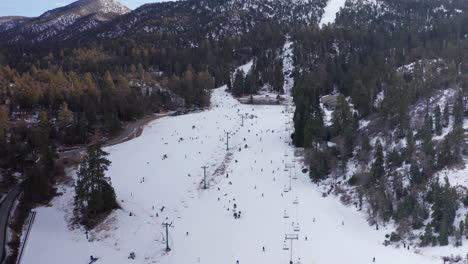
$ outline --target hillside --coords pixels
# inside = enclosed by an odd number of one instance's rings
[[[10,20],[7,27],[4,22],[1,28],[3,32],[0,41],[10,44],[16,43],[20,43],[24,44],[41,42],[49,40],[52,38],[63,40],[67,39],[79,32],[86,31],[96,27],[102,23],[111,20],[116,17],[130,12],[131,10],[114,0],[80,0],[69,5],[48,11],[36,18],[25,19],[25,18]]]

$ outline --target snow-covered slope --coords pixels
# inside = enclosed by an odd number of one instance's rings
[[[72,209],[73,189],[70,184],[62,184],[63,195],[52,200],[52,206],[39,208],[22,263],[53,263],[83,264],[93,255],[99,257],[98,263],[129,263],[128,254],[135,251],[136,259],[130,263],[203,263],[208,264],[231,263],[288,263],[290,252],[283,250],[285,233],[299,234],[299,240],[293,242],[293,260],[302,263],[371,263],[374,256],[377,263],[439,263],[441,258],[417,254],[412,250],[383,247],[384,235],[390,231],[383,227],[378,231],[370,228],[363,213],[350,206],[345,206],[334,197],[324,198],[321,189],[310,182],[308,175],[301,172],[301,162],[295,157],[286,128],[290,127],[291,112],[281,105],[257,106],[239,104],[222,87],[213,91],[211,111],[161,119],[148,125],[141,137],[106,149],[113,163],[107,174],[111,179],[122,208],[114,212],[86,238],[84,230],[68,230]],[[169,233],[169,243],[172,249],[168,254],[165,250],[163,222],[172,223]],[[209,185],[207,190],[202,189],[203,165],[208,165],[207,173]],[[234,203],[242,216],[239,220],[233,217]],[[230,132],[229,150],[226,150],[226,132]],[[246,114],[243,127],[239,114]]]

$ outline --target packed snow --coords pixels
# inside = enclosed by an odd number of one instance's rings
[[[182,264],[196,263],[219,264],[289,263],[290,252],[285,249],[285,234],[298,234],[298,240],[293,241],[293,263],[372,263],[374,256],[376,263],[440,263],[440,257],[415,253],[413,249],[409,250],[382,245],[386,235],[392,230],[390,225],[376,230],[367,224],[365,212],[360,212],[353,206],[346,206],[333,196],[325,197],[321,188],[311,183],[307,174],[302,172],[303,165],[291,146],[290,137],[293,108],[282,105],[243,105],[233,98],[222,87],[212,91],[212,109],[205,112],[162,118],[149,124],[140,137],[105,149],[112,163],[108,172],[122,208],[111,213],[104,222],[86,236],[85,231],[70,225],[74,192],[71,184],[61,183],[59,191],[63,193],[51,202],[51,206],[38,208],[36,218],[21,264],[54,263],[80,264],[88,263],[91,255],[98,258],[97,264],[143,263]],[[172,250],[165,252],[165,231],[162,223],[173,223],[169,230],[169,244]],[[208,189],[203,189],[203,168],[206,164],[207,168]],[[229,132],[229,150],[226,150],[226,132]],[[135,252],[135,260],[128,259],[130,252]],[[68,173],[74,178],[74,170]]]

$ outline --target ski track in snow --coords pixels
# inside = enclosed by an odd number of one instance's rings
[[[285,170],[285,165],[294,162],[293,151],[286,129],[291,124],[293,109],[285,113],[285,106],[277,105],[262,106],[242,105],[225,92],[225,86],[212,91],[212,110],[182,116],[161,118],[148,125],[141,136],[133,140],[107,148],[112,164],[107,174],[111,179],[122,208],[113,212],[95,231],[90,232],[91,243],[87,241],[83,230],[69,230],[67,224],[72,209],[73,187],[62,186],[63,195],[55,198],[51,207],[38,208],[36,220],[31,233],[22,263],[75,264],[87,263],[90,255],[100,257],[96,264],[136,263],[188,264],[193,263],[215,264],[228,263],[252,264],[265,263],[289,263],[289,252],[283,249],[285,233],[294,233],[292,222],[300,224],[299,240],[294,242],[294,264],[300,259],[301,263],[371,263],[374,256],[377,263],[440,263],[440,258],[419,255],[410,250],[382,246],[384,235],[390,231],[383,226],[378,232],[367,224],[364,213],[343,205],[335,198],[323,198],[319,188],[311,183],[307,174],[302,174],[299,161],[290,172]],[[169,239],[172,251],[165,253],[163,222],[172,222]],[[208,166],[209,190],[202,190],[203,164]],[[226,173],[212,176],[214,171],[224,162],[227,167]],[[284,188],[289,185],[289,174],[298,176],[298,180],[292,180],[292,191],[284,192]],[[231,132],[229,152],[225,148],[225,131]],[[242,214],[241,219],[233,219],[233,203]],[[242,126],[239,113],[251,115]],[[133,251],[136,255],[136,260],[128,260],[128,254]],[[284,209],[289,214],[289,218],[284,218]],[[292,203],[297,197],[299,204]]]
[[[325,8],[324,7],[324,12],[318,26],[322,27],[322,26],[330,23],[334,23],[337,13],[341,10],[339,9],[345,6],[346,0],[328,0],[328,2]]]

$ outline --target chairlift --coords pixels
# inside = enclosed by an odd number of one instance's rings
[[[298,204],[299,202],[298,203],[298,199],[297,196],[293,202],[293,204]]]
[[[294,176],[293,174],[292,179],[297,180],[298,178],[296,173],[294,173]]]
[[[283,250],[289,250],[289,247],[286,241],[284,241]]]
[[[285,192],[289,192],[289,189],[285,184],[283,192],[284,191]]]
[[[283,218],[289,218],[289,216],[286,210],[284,210],[284,213]]]

